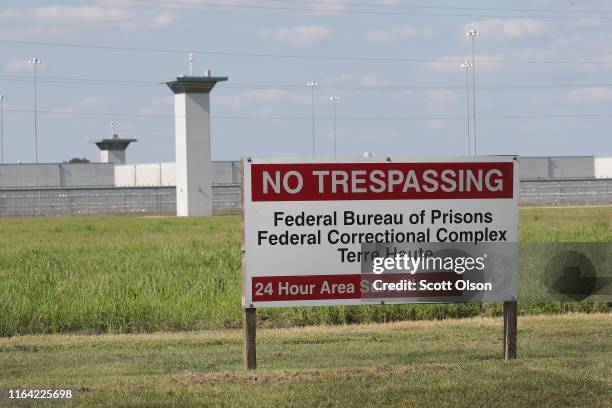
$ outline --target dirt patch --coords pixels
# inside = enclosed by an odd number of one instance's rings
[[[38,352],[39,350],[39,348],[35,346],[31,345],[27,345],[15,344],[14,347],[15,350],[21,352]]]
[[[454,367],[454,366],[449,364],[435,363],[431,363],[433,364],[428,364],[426,367],[433,370],[440,371],[449,371],[455,368]]]
[[[200,384],[239,383],[259,383],[282,382],[330,381],[339,380],[349,380],[357,377],[374,376],[384,376],[401,373],[401,368],[393,368],[386,366],[378,366],[367,368],[355,367],[338,370],[323,371],[319,370],[297,371],[284,371],[257,373],[225,371],[210,373],[200,373],[192,371],[185,371],[169,380],[172,385],[188,386]]]

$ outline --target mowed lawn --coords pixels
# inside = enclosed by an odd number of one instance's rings
[[[99,217],[15,218],[0,219],[0,336],[43,333],[128,333],[240,327],[241,315],[241,275],[240,216],[228,216],[193,218],[115,216]],[[472,304],[334,307],[277,309],[265,309],[257,313],[265,327],[283,327],[318,324],[344,324],[467,317],[480,315],[500,316],[500,303],[482,305]],[[579,208],[530,208],[521,210],[520,230],[522,242],[612,242],[612,207],[583,207]],[[544,306],[521,303],[521,313],[580,311],[606,311],[606,304],[548,304]]]
[[[234,406],[239,407],[320,407],[400,406],[431,407],[476,406],[485,407],[612,407],[612,315],[595,313],[520,317],[518,337],[519,352],[517,361],[501,361],[502,341],[502,321],[498,318],[482,318],[361,325],[258,330],[259,370],[249,373],[241,367],[242,334],[239,329],[170,333],[107,335],[35,335],[0,339],[0,389],[19,388],[72,388],[77,395],[70,404],[37,401],[33,406],[170,407]],[[14,402],[0,400],[0,405],[23,406]]]

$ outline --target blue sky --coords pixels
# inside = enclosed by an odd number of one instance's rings
[[[471,44],[464,34],[468,27],[480,30],[476,52],[478,143],[480,154],[583,155],[612,156],[612,5],[596,0],[575,2],[546,0],[437,2],[392,0],[225,0],[130,1],[126,0],[26,1],[3,0],[0,6],[0,94],[5,95],[5,162],[33,162],[33,93],[32,66],[25,61],[35,56],[41,60],[38,89],[40,162],[58,162],[77,156],[97,160],[99,151],[87,140],[108,136],[110,120],[116,121],[121,136],[140,139],[128,152],[129,163],[174,161],[172,96],[168,88],[156,83],[187,72],[187,55],[179,50],[193,50],[195,71],[210,68],[214,74],[231,78],[212,92],[213,159],[228,160],[246,156],[309,156],[311,151],[311,98],[305,83],[312,78],[320,83],[315,93],[317,155],[330,156],[333,151],[332,95],[338,95],[338,155],[358,155],[367,150],[379,155],[457,155],[466,153],[466,114],[465,73],[459,62],[471,56]],[[75,44],[158,50],[146,51],[57,46],[49,44]],[[246,53],[332,58],[281,58],[245,56]],[[226,8],[178,3],[212,3]]]

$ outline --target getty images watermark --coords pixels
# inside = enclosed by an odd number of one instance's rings
[[[362,280],[361,285],[363,302],[429,303],[438,302],[497,301],[558,302],[601,302],[608,303],[612,301],[612,243],[492,243],[486,242],[475,245],[471,243],[375,244],[363,244],[361,250],[372,255],[361,263]]]
[[[493,243],[459,243],[383,244],[362,244],[362,250],[372,255],[361,263],[361,292],[363,301],[368,302],[424,303],[516,300],[517,292],[518,251],[516,245]]]
[[[453,272],[459,275],[473,271],[484,271],[486,266],[485,262],[488,256],[485,252],[482,256],[438,256],[422,252],[416,256],[411,256],[403,251],[392,257],[375,257],[372,261],[372,273],[378,275],[386,272],[407,273],[411,275],[435,272]],[[398,282],[388,282],[382,279],[375,279],[372,283],[372,290],[377,291],[420,291],[426,291],[477,290],[493,290],[492,282],[473,282],[463,279],[434,281],[410,279],[402,279]]]

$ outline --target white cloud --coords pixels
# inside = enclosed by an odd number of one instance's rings
[[[123,7],[137,7],[142,4],[138,2],[131,0],[96,0],[95,3],[101,6]]]
[[[174,12],[163,11],[158,14],[152,18],[148,24],[150,28],[156,29],[160,29],[170,25],[178,18]]]
[[[173,114],[173,109],[172,109],[174,98],[171,96],[166,96],[162,97],[157,97],[153,98],[148,106],[143,107],[138,110],[138,113],[144,115],[162,115]]]
[[[65,107],[60,107],[58,108],[54,108],[50,109],[50,112],[57,113],[71,113],[75,112],[73,108]]]
[[[429,64],[434,70],[442,72],[457,72],[460,66],[463,61],[471,61],[472,59],[471,53],[470,55],[456,56],[449,56],[443,57],[436,61]],[[495,55],[475,54],[476,70],[492,70],[501,68],[505,59],[503,55]]]
[[[374,73],[367,73],[365,74],[343,74],[337,77],[328,79],[330,80],[327,81],[334,85],[350,86],[373,87],[382,87],[391,86],[392,82],[386,79],[380,77]]]
[[[436,104],[451,104],[457,101],[457,97],[454,92],[444,89],[430,89],[425,92],[425,96],[432,102]]]
[[[507,19],[504,20],[497,18],[488,20],[478,21],[468,23],[463,26],[462,33],[464,33],[471,29],[476,29],[484,36],[488,38],[503,38],[516,39],[530,37],[547,35],[553,33],[554,29],[550,26],[537,20],[529,18]]]
[[[71,117],[75,116],[73,115],[76,111],[72,108],[68,107],[58,107],[56,108],[52,108],[48,111],[53,114],[52,117],[55,118],[63,118]]]
[[[20,40],[18,41],[41,39],[49,40],[49,39],[61,37],[69,33],[69,30],[65,28],[45,27],[34,27],[24,28],[18,27],[20,28],[8,28],[0,30],[0,38],[11,40]]]
[[[427,128],[434,129],[441,129],[449,127],[450,123],[446,120],[435,119],[431,119],[433,120],[428,120],[423,122],[423,126]]]
[[[7,23],[26,23],[30,22],[52,24],[58,24],[99,25],[104,24],[106,28],[110,25],[128,28],[145,28],[158,29],[163,28],[175,21],[176,16],[173,12],[165,11],[142,12],[135,9],[130,9],[92,5],[71,6],[63,5],[51,5],[34,8],[11,8],[0,11],[0,22]]]
[[[53,5],[35,8],[23,9],[8,9],[0,13],[0,21],[9,22],[15,22],[18,20],[34,20],[48,22],[122,22],[130,19],[130,14],[127,10],[94,6],[74,6]]]
[[[282,89],[262,89],[260,90],[248,90],[235,95],[219,95],[214,97],[214,104],[216,105],[235,108],[256,104],[267,103],[285,103],[298,104],[309,103],[310,99],[305,95],[294,94]]]
[[[157,30],[162,29],[169,26],[177,20],[177,16],[175,12],[166,11],[162,11],[146,18],[135,17],[123,23],[119,24],[119,26],[124,28],[131,29],[148,29]]]
[[[328,15],[332,12],[341,12],[347,10],[350,6],[352,0],[318,0],[311,6],[313,11],[320,14],[324,14]]]
[[[612,89],[603,87],[592,87],[588,88],[579,88],[573,89],[567,92],[564,96],[564,100],[569,103],[580,104],[601,103],[612,102]]]
[[[9,61],[5,66],[5,71],[9,73],[33,72],[33,66],[28,63],[28,59],[24,58],[23,59],[14,57],[9,60]],[[37,70],[42,70],[46,69],[46,65],[43,61],[42,63],[38,65]]]
[[[104,107],[109,106],[114,104],[118,101],[114,98],[103,96],[92,96],[82,99],[82,105],[88,107]]]
[[[594,64],[586,64],[580,67],[583,71],[590,72],[603,70],[606,71],[612,69],[612,54],[604,53],[592,58],[593,61],[598,61]],[[601,44],[607,44],[612,41],[612,37],[604,40]]]
[[[421,29],[412,27],[392,27],[385,29],[373,30],[366,32],[366,39],[370,44],[391,43],[396,43],[408,39],[425,36],[431,34],[430,30]]]
[[[264,30],[260,31],[260,37],[267,39],[271,39],[280,43],[301,46],[309,45],[322,42],[330,37],[331,33],[331,29],[324,26],[310,25],[291,27],[286,27],[270,30]]]
[[[391,81],[381,78],[375,74],[371,73],[367,73],[369,74],[362,75],[357,78],[361,86],[368,87],[380,87],[389,86],[392,84]]]

